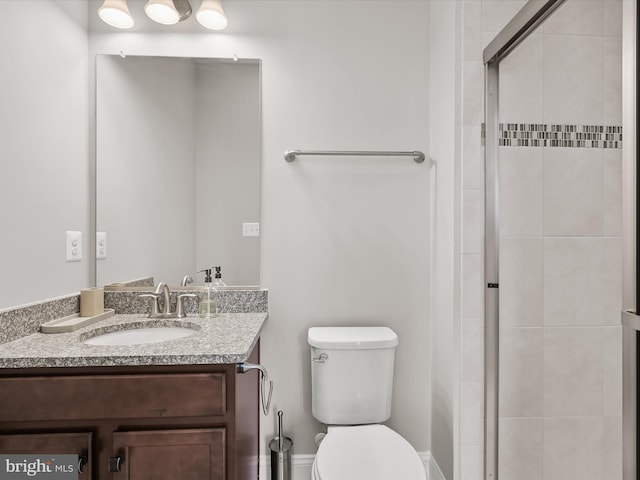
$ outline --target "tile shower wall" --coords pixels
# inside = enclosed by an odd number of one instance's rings
[[[499,474],[501,480],[617,480],[621,478],[621,339],[619,323],[621,296],[621,0],[569,0],[501,64],[500,81],[501,252],[500,259],[501,364]],[[524,4],[524,0],[463,0],[463,161],[463,214],[459,463],[460,480],[480,480],[483,476],[483,248],[483,153],[480,139],[483,116],[483,76],[482,49]]]

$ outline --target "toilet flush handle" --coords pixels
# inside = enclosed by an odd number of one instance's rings
[[[325,363],[327,362],[329,358],[327,354],[326,353],[322,353],[317,357],[312,357],[313,362],[318,363]]]

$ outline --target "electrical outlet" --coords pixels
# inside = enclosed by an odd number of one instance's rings
[[[82,260],[82,232],[78,231],[66,231],[66,262],[77,262]]]
[[[243,223],[243,236],[246,237],[259,237],[259,223]]]
[[[96,259],[107,259],[107,236],[106,232],[96,232]]]

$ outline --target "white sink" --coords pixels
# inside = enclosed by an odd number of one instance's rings
[[[157,327],[140,327],[101,334],[91,337],[84,341],[85,344],[92,345],[110,346],[131,345],[154,343],[168,341],[186,337],[195,333],[196,329],[179,326],[159,326]]]

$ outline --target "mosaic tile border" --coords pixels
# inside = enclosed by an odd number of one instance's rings
[[[523,123],[499,123],[498,128],[499,132],[498,145],[504,147],[541,147],[564,148],[585,148],[622,149],[622,126],[616,125],[595,125],[561,124]],[[485,125],[482,123],[482,144],[485,145]]]

